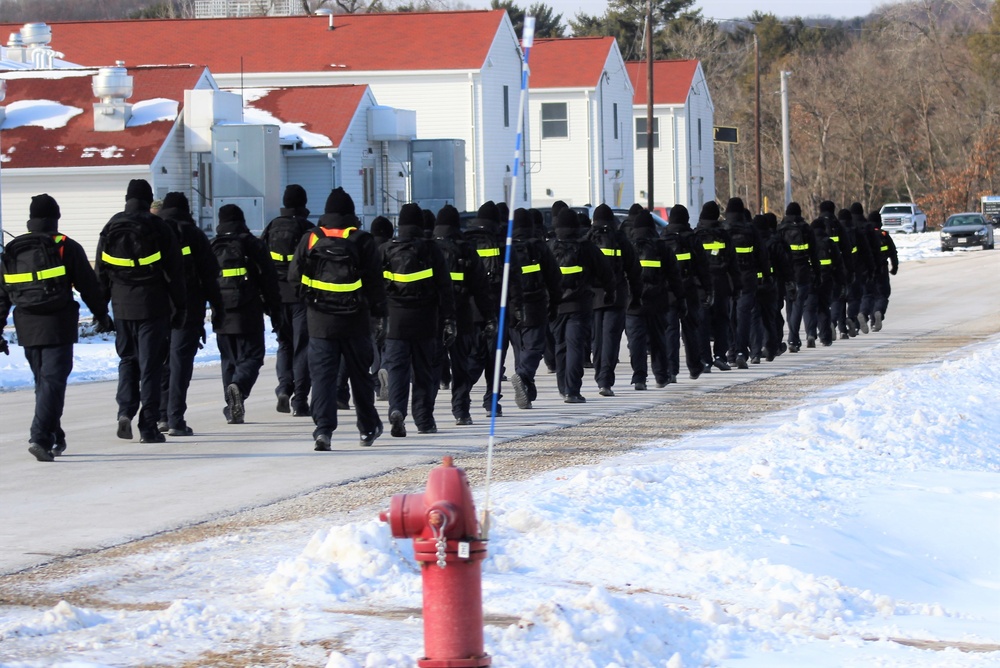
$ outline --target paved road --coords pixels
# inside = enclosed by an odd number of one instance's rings
[[[154,446],[115,438],[115,383],[104,382],[75,385],[69,389],[64,423],[70,444],[67,453],[53,464],[38,463],[25,451],[34,395],[29,391],[0,393],[0,574],[21,571],[57,558],[113,545],[300,495],[309,491],[440,458],[442,454],[483,449],[488,441],[489,419],[482,413],[474,413],[475,426],[454,427],[447,401],[440,401],[437,416],[440,433],[395,439],[385,435],[371,448],[359,448],[351,413],[334,437],[332,453],[313,452],[310,420],[275,413],[273,397],[273,360],[268,361],[254,396],[249,399],[246,425],[227,425],[222,416],[222,388],[217,366],[198,370],[192,383],[188,420],[199,435]],[[531,411],[516,410],[510,389],[505,390],[506,415],[497,420],[497,442],[703,395],[726,386],[791,372],[834,359],[856,365],[873,346],[888,346],[972,322],[990,332],[1000,331],[1000,310],[985,278],[996,274],[1000,253],[978,252],[906,263],[895,281],[889,317],[882,332],[780,358],[745,371],[718,372],[660,390],[632,391],[624,346],[616,397],[600,398],[591,382],[585,384],[586,405],[566,405],[558,398],[553,375],[539,375],[539,398]]]

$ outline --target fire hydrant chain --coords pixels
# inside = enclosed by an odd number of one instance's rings
[[[447,564],[446,559],[446,554],[447,540],[445,536],[445,529],[447,525],[447,521],[445,518],[440,527],[431,527],[436,540],[436,548],[437,566],[442,569],[446,568]]]

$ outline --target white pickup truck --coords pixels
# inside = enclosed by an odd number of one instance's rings
[[[922,232],[926,231],[927,220],[926,215],[915,203],[890,203],[882,206],[880,213],[882,220],[882,228],[889,232],[902,232],[907,233]]]

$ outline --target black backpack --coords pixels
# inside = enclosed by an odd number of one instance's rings
[[[524,239],[512,241],[512,249],[516,256],[521,271],[520,282],[520,298],[522,303],[533,303],[544,302],[547,297],[547,290],[542,269],[542,253],[534,239]]]
[[[669,232],[664,232],[662,236],[663,241],[668,248],[672,250],[677,260],[682,278],[686,281],[695,277],[694,268],[690,240],[690,235],[683,235],[677,232],[671,231]]]
[[[489,282],[493,289],[499,291],[502,281],[504,258],[504,249],[500,247],[496,235],[488,231],[474,228],[465,231],[465,239],[475,249],[481,260]]]
[[[464,256],[465,242],[448,237],[435,239],[435,243],[444,257],[446,266],[451,277],[454,297],[456,303],[463,302],[471,296],[467,281],[470,277],[466,275],[468,269],[466,260]]]
[[[185,289],[190,293],[197,292],[201,287],[201,278],[198,272],[198,266],[192,248],[192,239],[195,233],[195,224],[189,221],[169,218],[163,218],[176,234],[181,250]]]
[[[386,280],[386,292],[387,298],[399,304],[409,306],[432,305],[437,303],[437,294],[429,250],[425,246],[425,241],[420,239],[404,240],[394,239],[385,248],[383,255],[383,275]]]
[[[729,258],[725,251],[726,241],[720,230],[709,228],[705,228],[696,230],[697,241],[708,262],[711,271],[716,272],[721,272],[729,269]]]
[[[355,315],[365,304],[362,291],[361,264],[356,244],[347,238],[356,228],[333,229],[320,227],[309,234],[301,280],[303,286],[301,294],[307,303],[321,312],[337,315]]]
[[[101,232],[102,244],[102,251],[100,259],[105,265],[113,281],[131,285],[139,285],[165,279],[162,270],[162,258],[158,235],[148,219],[123,213],[114,217]]]
[[[607,257],[616,274],[622,273],[622,251],[616,230],[606,225],[591,228],[587,238]]]
[[[266,228],[267,245],[270,256],[274,263],[280,280],[286,279],[288,269],[295,251],[303,235],[302,226],[298,218],[290,216],[282,216],[272,220]]]
[[[808,262],[809,241],[800,223],[793,223],[780,229],[781,236],[790,249],[793,262]]]
[[[554,239],[549,242],[554,257],[560,269],[561,276],[560,287],[563,294],[571,293],[581,288],[584,284],[584,275],[580,260],[581,256],[580,241],[565,239]]]
[[[16,307],[25,308],[35,312],[54,312],[64,307],[73,301],[72,286],[63,261],[64,236],[37,232],[32,232],[17,237],[6,245],[0,258],[5,287],[11,301]]]
[[[755,239],[752,230],[746,224],[735,224],[730,229],[730,236],[734,249],[739,269],[745,271],[756,271],[756,267],[754,261],[754,243]]]
[[[256,283],[256,269],[247,258],[243,237],[249,234],[231,234],[219,236],[212,240],[211,247],[220,267],[219,282],[223,305],[227,309],[236,309],[249,303],[257,296]]]
[[[663,299],[666,295],[665,267],[663,267],[663,242],[657,239],[645,237],[639,237],[632,240],[638,256],[641,269],[641,287],[640,302],[644,304],[654,304],[658,300]]]

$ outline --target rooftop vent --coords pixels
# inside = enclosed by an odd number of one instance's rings
[[[334,27],[334,13],[332,9],[328,8],[320,8],[315,11],[314,15],[320,16],[324,15],[328,16],[328,29],[333,31]]]
[[[46,23],[28,23],[23,26],[20,32],[22,37],[23,43],[30,46],[43,46],[47,45],[51,42],[52,34],[51,28]]]
[[[123,61],[118,61],[114,67],[108,67],[100,68],[97,75],[92,78],[92,89],[95,96],[101,101],[94,104],[94,131],[119,131],[124,130],[131,115],[132,106],[124,101],[133,94],[133,77],[128,75]]]

